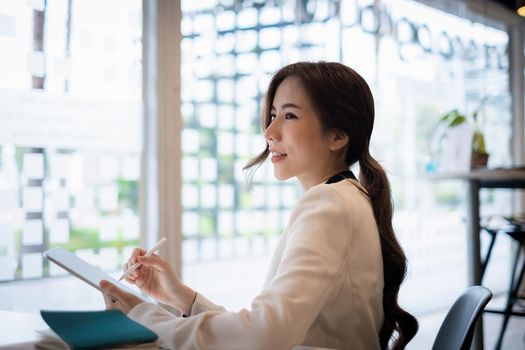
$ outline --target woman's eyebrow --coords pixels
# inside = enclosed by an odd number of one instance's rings
[[[302,109],[301,108],[301,107],[293,103],[284,103],[281,107],[281,109],[290,108]],[[275,106],[272,105],[271,110],[276,110]]]

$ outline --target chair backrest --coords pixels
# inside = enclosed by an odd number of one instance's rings
[[[479,317],[485,307],[492,297],[492,292],[487,288],[480,286],[474,286],[469,288],[458,298],[449,311],[441,325],[433,345],[432,350],[469,350],[471,344],[476,324]]]

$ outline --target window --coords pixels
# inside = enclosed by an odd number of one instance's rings
[[[10,281],[62,275],[66,272],[42,258],[41,252],[59,245],[106,270],[116,270],[139,242],[138,188],[140,180],[141,120],[141,2],[136,1],[33,1],[29,2],[3,1],[0,7],[0,48],[3,57],[0,72],[0,183],[0,281]]]

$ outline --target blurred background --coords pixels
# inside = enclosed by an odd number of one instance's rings
[[[270,1],[210,0],[154,1],[124,0],[1,0],[0,15],[0,309],[36,313],[41,309],[95,309],[104,307],[99,293],[41,257],[43,251],[60,245],[115,276],[136,245],[150,246],[163,234],[171,244],[161,252],[173,261],[185,282],[215,302],[235,311],[249,306],[262,285],[270,255],[302,190],[297,181],[276,182],[270,164],[262,165],[248,186],[242,166],[265,147],[259,120],[261,104],[271,74],[284,65],[300,60],[339,61],[357,70],[368,82],[376,99],[376,118],[371,151],[387,170],[393,190],[395,228],[409,260],[408,276],[400,295],[401,304],[424,321],[413,348],[428,348],[448,307],[467,286],[465,185],[461,180],[433,181],[429,175],[452,168],[443,159],[443,148],[436,139],[438,121],[448,110],[459,109],[468,114],[476,113],[485,137],[490,169],[523,165],[523,110],[512,106],[523,99],[523,20],[513,13],[514,1],[454,0],[364,0]],[[498,240],[483,283],[498,295],[508,287],[511,243],[504,237]],[[481,215],[509,215],[522,209],[522,196],[509,190],[482,190]],[[489,241],[482,235],[482,250]]]

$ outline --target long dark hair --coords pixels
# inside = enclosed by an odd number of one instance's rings
[[[352,69],[340,63],[326,62],[299,62],[283,67],[272,77],[265,99],[262,118],[263,130],[267,128],[271,121],[271,108],[277,88],[286,77],[293,76],[299,78],[319,117],[323,130],[340,130],[349,136],[349,143],[346,150],[345,163],[349,167],[359,162],[360,171],[359,180],[371,200],[375,219],[378,227],[383,261],[384,280],[383,299],[384,321],[379,337],[381,349],[387,349],[392,340],[392,350],[404,349],[417,332],[419,323],[413,316],[398,305],[398,292],[406,275],[407,265],[406,257],[395,235],[392,224],[393,209],[389,182],[383,168],[369,153],[369,145],[374,123],[374,100],[369,87],[364,79]],[[244,169],[256,169],[269,156],[269,145],[264,151],[248,162]]]

